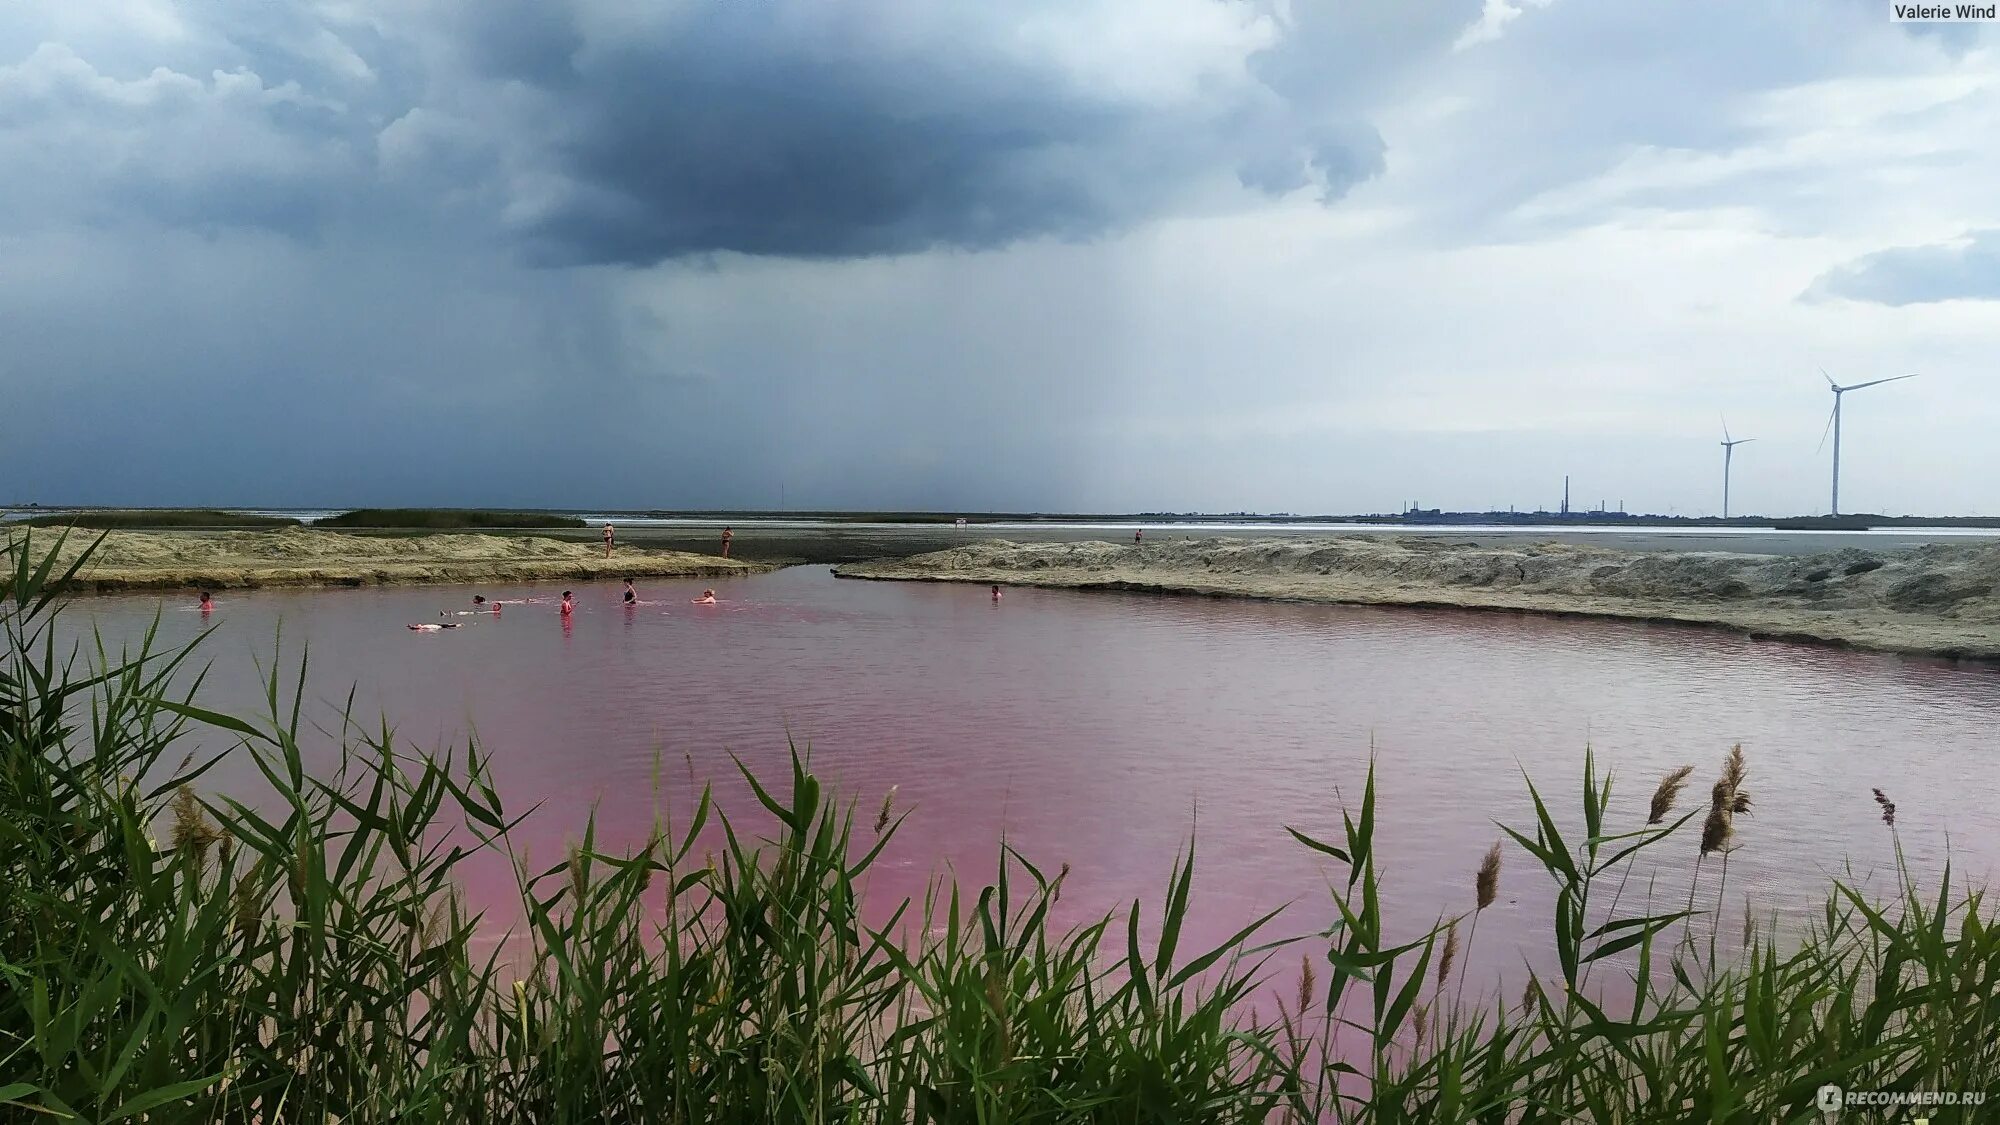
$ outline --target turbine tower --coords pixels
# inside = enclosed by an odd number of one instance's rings
[[[1731,465],[1734,446],[1751,442],[1757,439],[1732,439],[1727,428],[1725,419],[1723,423],[1724,439],[1720,444],[1725,449],[1725,465],[1722,516],[1726,521],[1730,513],[1730,485]]]
[[[1832,493],[1829,514],[1835,516],[1839,515],[1839,474],[1840,464],[1842,400],[1845,393],[1890,382],[1916,377],[1914,373],[1845,386],[1838,385],[1821,367],[1822,374],[1835,396],[1834,406],[1829,419],[1827,431],[1823,431],[1821,446],[1825,443],[1826,433],[1830,431],[1833,441]]]

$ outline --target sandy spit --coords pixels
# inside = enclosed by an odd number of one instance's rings
[[[536,537],[453,534],[370,536],[292,528],[275,531],[202,534],[132,531],[109,531],[70,586],[100,592],[183,587],[348,586],[400,583],[452,583],[633,577],[732,576],[767,571],[767,565],[680,552],[618,548],[607,560],[601,545]],[[58,573],[94,540],[95,533],[72,532],[63,548]],[[57,540],[54,530],[37,530],[32,549],[38,556]]]
[[[1436,538],[1372,537],[1176,540],[1139,545],[1100,543],[1032,544],[993,541],[901,559],[842,565],[834,572],[848,578],[952,581],[1381,605],[1491,609],[1621,618],[1715,626],[1762,637],[1975,660],[2000,660],[2000,544],[1938,544],[1900,551],[1843,550],[1813,555],[1785,556],[1714,552],[1633,552],[1557,543],[1511,545],[1473,544]]]

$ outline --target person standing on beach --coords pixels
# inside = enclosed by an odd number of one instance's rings
[[[605,548],[605,557],[610,558],[613,549],[614,537],[614,530],[613,525],[607,522],[603,528],[603,537]]]
[[[1143,529],[1135,529],[1134,538],[1135,546],[1140,544],[1142,540]]]
[[[725,558],[729,558],[733,536],[733,531],[730,527],[725,527],[722,532],[721,541],[721,557]]]

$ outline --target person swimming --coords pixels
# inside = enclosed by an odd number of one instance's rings
[[[717,604],[717,599],[715,593],[712,589],[706,589],[700,597],[692,600],[693,604]]]
[[[566,617],[572,614],[574,609],[573,594],[569,591],[564,591],[561,597],[560,610],[561,615]]]
[[[447,629],[455,629],[461,626],[457,623],[414,623],[406,625],[408,629],[415,631],[437,631]]]
[[[637,604],[638,600],[634,586],[633,579],[628,578],[624,580],[623,603],[629,606]]]
[[[472,599],[472,603],[476,606],[484,606],[488,600],[484,596],[475,594]]]

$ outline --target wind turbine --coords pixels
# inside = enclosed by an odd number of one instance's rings
[[[1724,489],[1722,515],[1724,519],[1729,518],[1730,476],[1731,464],[1734,446],[1751,442],[1756,439],[1731,439],[1725,420],[1723,420],[1724,440],[1720,443],[1725,451]]]
[[[1834,406],[1827,425],[1833,439],[1832,489],[1830,515],[1839,515],[1839,479],[1841,432],[1841,411],[1842,397],[1845,393],[1890,382],[1916,377],[1914,373],[1845,386],[1838,385],[1826,371],[1821,367],[1822,376],[1826,378],[1835,397]],[[1827,431],[1823,431],[1821,446],[1824,446]]]

